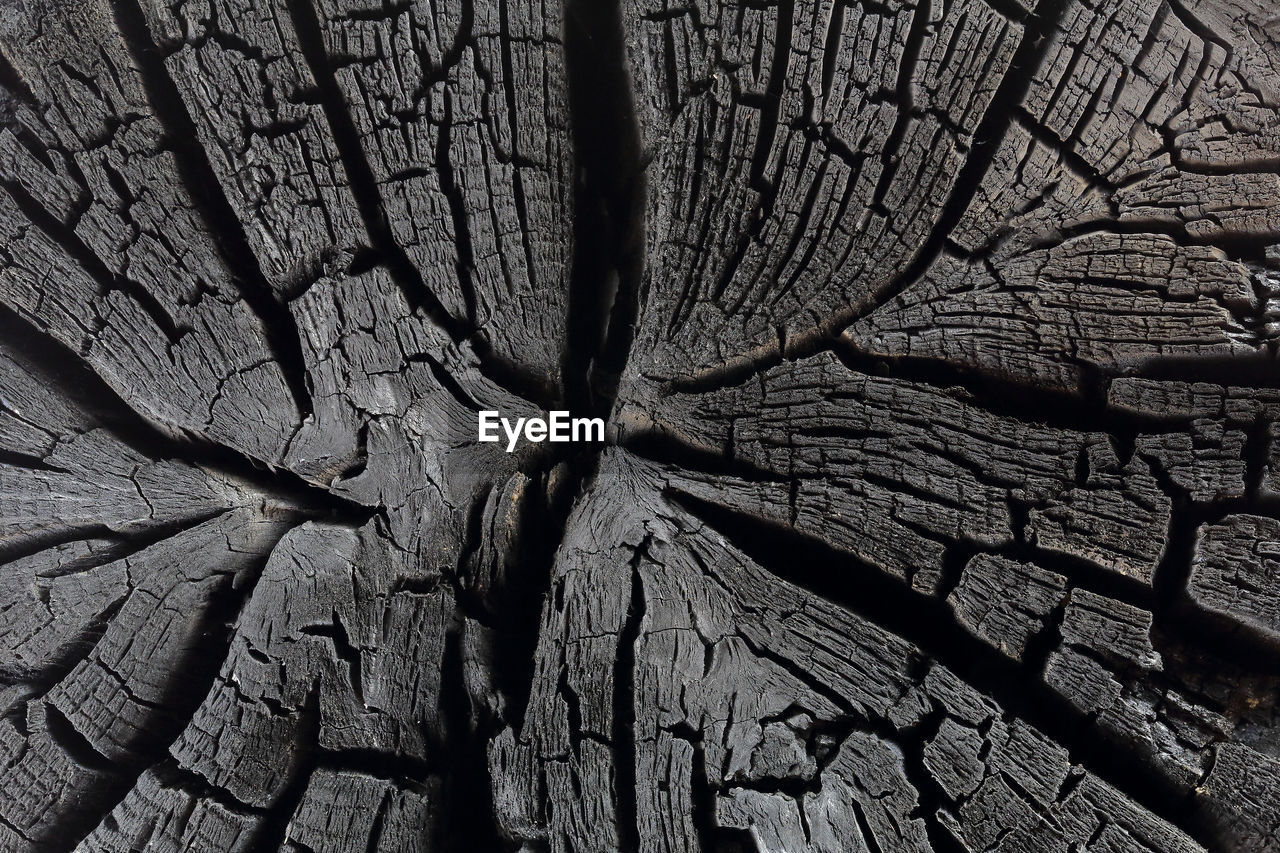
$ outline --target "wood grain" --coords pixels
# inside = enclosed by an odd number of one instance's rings
[[[1267,853],[1280,847],[1280,16],[1263,0],[195,0],[5,0],[0,3],[0,850],[16,853],[346,853],[450,851],[704,853]],[[516,419],[561,410],[608,421],[605,442],[504,446],[476,441],[480,410]]]

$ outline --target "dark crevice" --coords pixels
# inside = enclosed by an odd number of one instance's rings
[[[446,643],[443,690],[443,712],[449,736],[436,747],[454,769],[448,777],[448,796],[457,797],[463,817],[450,823],[445,831],[462,845],[456,849],[503,850],[510,846],[501,843],[494,816],[486,752],[489,741],[505,724],[520,732],[533,686],[542,606],[548,599],[555,556],[562,542],[571,509],[593,479],[600,459],[597,453],[585,450],[531,476],[519,507],[513,539],[519,558],[518,567],[508,562],[494,577],[480,577],[477,548],[467,547],[460,565],[461,583],[455,585],[459,609],[489,632],[492,641],[485,656],[494,684],[503,698],[502,719],[492,719],[483,709],[468,702],[469,693],[456,629]],[[569,707],[571,736],[581,738],[580,718],[575,720],[576,697],[564,682],[560,688]],[[473,527],[485,521],[485,500],[470,516]],[[483,532],[473,529],[469,542],[477,547]]]
[[[996,415],[1012,418],[1025,423],[1040,424],[1087,433],[1103,430],[1128,435],[1140,430],[1151,433],[1170,430],[1168,423],[1154,419],[1107,409],[1105,391],[1100,381],[1082,382],[1080,390],[1062,389],[1032,384],[1011,376],[998,375],[979,368],[955,365],[936,359],[899,357],[887,358],[875,357],[862,352],[846,339],[840,337],[831,349],[846,367],[861,374],[908,383],[917,383],[939,389],[954,388],[984,410]]]
[[[341,159],[349,188],[370,240],[386,267],[413,307],[424,311],[440,327],[447,330],[456,343],[465,340],[469,333],[430,290],[405,250],[394,237],[372,167],[369,162],[326,51],[322,24],[311,0],[287,0],[288,13],[296,33],[300,49],[317,89],[316,93]]]
[[[194,771],[180,766],[174,759],[167,759],[154,767],[150,771],[163,786],[183,791],[195,799],[206,800],[216,803],[233,814],[242,815],[261,815],[263,810],[237,798],[232,792],[225,788],[211,784],[205,777]]]
[[[424,353],[419,356],[411,356],[405,360],[410,363],[426,363],[431,371],[433,377],[439,385],[451,395],[461,406],[474,412],[481,411],[485,407],[474,398],[452,374],[447,367],[430,354]]]
[[[1197,516],[1190,508],[1190,502],[1185,498],[1180,498],[1171,517],[1166,539],[1164,553],[1155,573],[1153,587],[1161,610],[1167,610],[1185,601],[1188,582],[1191,574],[1200,525],[1208,520]]]
[[[577,174],[567,347],[562,364],[563,402],[578,416],[606,417],[613,406],[618,379],[628,356],[638,310],[640,268],[642,263],[644,178],[639,159],[639,134],[623,40],[620,8],[616,0],[599,3],[572,0],[566,8],[565,56]],[[493,680],[504,699],[505,719],[493,720],[468,703],[459,634],[453,631],[446,647],[445,688],[453,698],[443,710],[450,736],[440,747],[452,767],[447,796],[457,799],[456,817],[446,822],[445,836],[454,846],[498,850],[504,848],[493,815],[485,747],[498,726],[509,725],[519,730],[533,684],[536,642],[542,613],[533,603],[545,599],[571,508],[594,477],[600,459],[596,448],[570,448],[547,455],[526,485],[513,539],[521,556],[518,572],[505,565],[493,578],[479,578],[478,548],[467,547],[461,566],[464,582],[458,586],[458,606],[488,630],[493,642],[488,651]],[[617,794],[621,805],[630,802],[631,818],[620,818],[627,849],[637,849],[634,756],[618,758]],[[531,400],[556,399],[519,377],[496,377],[492,361],[484,372]],[[629,665],[620,654],[618,711],[633,703]],[[469,541],[478,545],[487,508],[483,500],[472,510]],[[622,743],[630,743],[630,714],[616,717],[626,729]],[[565,684],[561,689],[572,712],[576,699]],[[570,719],[575,738],[582,734]]]
[[[246,853],[277,853],[284,848],[292,818],[302,801],[313,773],[320,765],[320,688],[318,680],[312,687],[303,706],[298,712],[298,724],[292,743],[286,747],[290,753],[288,758],[289,770],[287,783],[256,828],[251,839],[245,847]]]
[[[952,389],[987,412],[1029,423],[1088,433],[1105,432],[1122,445],[1131,446],[1138,433],[1150,435],[1185,431],[1191,419],[1127,411],[1107,406],[1108,376],[1081,364],[1082,378],[1075,389],[1039,385],[1012,375],[1004,375],[979,367],[960,365],[928,357],[887,357],[867,354],[841,336],[781,357],[776,352],[766,360],[692,380],[681,380],[670,389],[678,393],[694,395],[740,386],[787,361],[807,358],[829,352],[858,374],[908,383],[916,383],[940,390]],[[1270,356],[1262,354],[1254,358],[1195,359],[1173,368],[1163,361],[1151,362],[1126,374],[1136,377],[1213,383],[1233,387],[1275,387],[1280,384],[1280,374]],[[1129,461],[1123,453],[1120,460],[1123,467]]]
[[[57,220],[34,199],[21,184],[15,181],[2,181],[3,185],[15,205],[28,220],[77,263],[98,288],[100,297],[114,290],[133,300],[163,334],[170,345],[177,344],[188,330],[179,326],[158,299],[137,282],[110,269],[89,246],[84,243],[76,232]]]
[[[731,77],[737,102],[758,108],[757,131],[750,163],[749,186],[758,197],[749,225],[739,238],[734,252],[723,265],[710,296],[712,301],[719,301],[728,293],[752,246],[758,243],[767,225],[773,216],[781,182],[777,176],[768,174],[769,162],[780,133],[789,134],[790,128],[779,125],[781,102],[786,86],[786,76],[792,55],[792,35],[795,13],[795,0],[780,0],[772,9],[775,20],[766,90],[762,96],[738,91],[738,81]],[[740,287],[739,301],[735,307],[740,308],[752,288]],[[672,325],[667,331],[673,331],[680,320],[680,311],[672,313]],[[782,144],[787,146],[791,141],[788,137]],[[778,159],[785,161],[785,154]],[[689,312],[694,310],[690,302]]]
[[[367,843],[365,853],[379,853],[382,834],[388,809],[391,804],[392,792],[386,791],[379,803],[374,820],[371,826]]]
[[[640,133],[622,28],[620,0],[569,0],[566,8],[565,51],[575,168],[579,177],[574,186],[573,263],[569,294],[568,343],[563,367],[567,401],[573,411],[606,418],[613,406],[619,379],[628,357],[638,316],[644,245],[646,182],[641,157]]]
[[[311,0],[288,0],[289,14],[296,31],[300,48],[316,85],[319,100],[347,176],[347,183],[369,238],[387,270],[413,308],[422,312],[456,343],[467,343],[479,358],[481,372],[489,379],[508,391],[550,409],[562,394],[547,378],[495,354],[487,340],[464,318],[455,317],[427,284],[420,270],[394,235],[376,179],[326,51],[322,24]]]
[[[1152,591],[1140,580],[1103,567],[1087,559],[1069,553],[1045,550],[1020,539],[1006,546],[990,549],[979,549],[980,553],[995,554],[1017,562],[1027,563],[1064,576],[1072,586],[1077,586],[1106,597],[1150,610],[1155,600]]]
[[[788,478],[763,468],[758,468],[746,460],[735,458],[730,448],[714,449],[690,444],[673,432],[660,428],[619,429],[616,439],[617,445],[642,458],[670,466],[677,471],[694,475],[731,476],[743,481],[782,484],[789,483]]]
[[[49,702],[42,702],[47,731],[52,740],[78,765],[101,773],[116,774],[120,769],[117,764],[101,753],[63,714],[55,705]]]
[[[970,848],[956,839],[949,828],[941,822],[939,815],[955,807],[926,763],[924,756],[924,748],[938,736],[942,724],[947,718],[945,711],[935,710],[905,737],[900,733],[892,730],[880,733],[882,737],[900,744],[904,757],[903,767],[904,773],[917,793],[919,814],[925,826],[930,845],[934,853],[966,853]],[[1033,798],[1027,798],[1028,802],[1034,802]]]
[[[1222,506],[1198,507],[1183,499],[1176,502],[1167,535],[1164,555],[1156,571],[1154,583],[1155,596],[1153,641],[1157,641],[1157,649],[1166,644],[1165,638],[1194,638],[1195,646],[1222,659],[1236,662],[1253,673],[1280,674],[1280,643],[1265,631],[1202,608],[1189,597],[1188,591],[1200,530],[1203,525],[1218,523],[1233,513],[1250,511],[1244,504],[1229,508]]]
[[[781,101],[786,88],[787,73],[793,55],[792,46],[792,36],[795,14],[795,0],[781,0],[772,9],[775,20],[775,30],[772,42],[767,86],[760,111],[759,128],[751,161],[750,179],[753,186],[768,187],[774,189],[767,199],[763,199],[760,214],[761,221],[766,220],[772,215],[772,204],[776,194],[776,180],[766,173],[771,152],[778,133],[787,131],[779,123]]]
[[[242,225],[200,143],[200,137],[182,98],[166,69],[164,59],[152,38],[143,11],[136,0],[111,0],[117,24],[136,66],[149,102],[165,131],[165,142],[172,152],[181,179],[216,241],[223,261],[235,279],[240,294],[260,321],[265,339],[281,371],[300,414],[305,420],[313,410],[299,331],[291,313],[275,294],[260,267]]]
[[[1007,19],[1024,24],[1029,16],[1034,13],[1030,12],[1021,4],[1020,0],[983,0],[994,10]]]
[[[0,127],[11,132],[25,152],[51,172],[57,170],[58,166],[47,145],[30,126],[39,110],[38,103],[28,86],[2,53],[0,53]],[[71,218],[76,219],[83,211],[85,194],[81,193],[72,208]],[[81,177],[78,166],[73,162],[62,161],[72,174]],[[80,181],[80,187],[84,186],[86,182]]]
[[[78,664],[92,655],[105,635],[108,626],[127,600],[127,593],[123,593],[108,604],[82,627],[73,641],[66,642],[65,647],[41,661],[38,670],[33,672],[24,671],[12,664],[0,665],[0,678],[22,683],[35,694],[44,695]]]
[[[535,663],[534,650],[541,620],[541,604],[549,586],[556,551],[562,539],[570,507],[580,485],[572,475],[559,483],[560,489],[556,491],[549,475],[541,474],[531,480],[518,516],[516,537],[519,571],[507,571],[472,609],[487,611],[487,621],[493,624],[492,673],[495,683],[506,700],[507,722],[518,731],[523,724],[525,710],[533,684]]]
[[[56,683],[78,663],[90,656],[111,621],[127,599],[129,591],[125,590],[84,624],[73,642],[68,642],[58,653],[42,658],[38,667],[28,670],[20,661],[0,662],[0,677],[20,680],[34,688],[46,689]],[[192,519],[155,525],[135,534],[120,538],[83,558],[58,566],[56,570],[35,575],[30,579],[43,600],[49,593],[49,588],[58,578],[91,571],[109,563],[130,557],[161,541],[178,535],[222,514],[222,509]],[[48,546],[42,543],[27,553],[17,553],[13,550],[0,550],[0,565],[41,550]],[[92,538],[97,532],[81,532],[66,541],[76,541]],[[103,536],[119,535],[102,530]]]
[[[779,339],[714,367],[703,369],[691,374],[674,378],[669,383],[669,390],[682,393],[706,393],[726,387],[741,384],[786,361],[800,360],[831,349],[838,337],[838,328],[848,324],[842,321],[825,328],[805,333],[792,333],[786,340],[785,351]]]
[[[1259,416],[1254,422],[1247,425],[1244,430],[1246,441],[1242,453],[1245,465],[1244,477],[1246,497],[1251,502],[1258,502],[1263,491],[1263,486],[1271,459],[1271,438],[1269,434],[1269,424],[1265,418]]]
[[[503,94],[506,101],[511,143],[511,156],[513,163],[518,165],[522,159],[520,145],[518,97],[515,84],[518,78],[513,65],[511,46],[512,34],[508,2],[498,2],[498,11],[500,62],[502,69],[502,79],[507,82],[503,87]],[[523,174],[519,167],[512,169],[512,198],[521,239],[521,245],[531,290],[538,293],[537,268],[529,238],[530,231]]]
[[[0,545],[0,564],[6,564],[35,554],[50,549],[73,542],[95,539],[111,540],[124,538],[120,532],[112,529],[103,524],[88,524],[86,525],[71,525],[24,534],[15,541],[6,541]],[[150,533],[162,538],[173,533],[176,529],[164,524],[138,533],[126,534],[129,539],[139,539]],[[102,562],[109,562],[109,558],[104,555]],[[198,520],[207,520],[207,516]]]
[[[635,550],[630,576],[630,597],[623,627],[619,635],[613,687],[613,730],[611,734],[614,748],[615,787],[618,810],[617,818],[619,839],[622,851],[639,851],[641,847],[640,834],[641,828],[638,816],[635,733],[636,713],[635,708],[636,650],[646,609],[644,586],[640,565],[646,559],[649,542],[648,537]]]
[[[1041,617],[1041,626],[1027,638],[1020,657],[1025,667],[1040,677],[1044,676],[1054,652],[1063,648],[1064,642],[1062,628],[1068,608],[1073,602],[1072,590],[1068,589],[1049,611]]]
[[[464,196],[458,184],[450,156],[453,122],[453,100],[447,89],[443,96],[444,119],[441,125],[435,153],[440,189],[448,202],[458,254],[458,259],[455,267],[461,292],[466,308],[468,324],[474,328],[477,321],[475,284],[472,275],[474,268],[474,252]]]
[[[207,597],[196,612],[185,614],[193,628],[191,641],[176,660],[168,682],[158,689],[159,697],[155,703],[157,709],[145,731],[137,733],[123,746],[136,754],[138,760],[130,765],[138,771],[152,763],[181,733],[186,724],[193,717],[215,683],[228,654],[236,621],[251,597],[272,550],[279,542],[278,537],[265,552],[254,560],[247,573],[247,583],[239,585],[230,576],[222,576],[207,592]],[[283,537],[285,530],[281,529],[278,534]]]
[[[1128,215],[1124,218],[1095,218],[1060,225],[1056,233],[1031,242],[1026,251],[1049,249],[1073,239],[1095,234],[1144,236],[1151,235],[1165,237],[1179,247],[1212,247],[1222,252],[1229,260],[1250,261],[1260,257],[1261,237],[1241,232],[1230,232],[1225,229],[1219,233],[1209,232],[1198,234],[1190,230],[1185,223],[1172,217]],[[971,257],[982,257],[981,252]]]
[[[854,826],[866,844],[868,853],[885,853],[878,842],[862,803],[855,797],[850,803]]]
[[[829,19],[826,24],[826,34],[822,55],[823,59],[821,92],[824,100],[829,97],[835,77],[843,34],[844,19],[846,6],[841,2],[833,3]]]
[[[1168,358],[1152,359],[1140,367],[1136,374],[1149,379],[1192,383],[1201,382],[1231,387],[1258,389],[1280,389],[1280,358],[1268,349],[1261,349],[1255,354],[1216,357],[1208,355],[1192,358]]]
[[[441,687],[441,714],[445,724],[436,731],[429,747],[442,757],[442,765],[448,768],[447,785],[443,792],[445,800],[444,820],[438,831],[442,839],[433,839],[443,850],[504,850],[495,818],[496,812],[487,758],[487,743],[495,732],[491,723],[478,719],[470,705],[459,625],[449,632],[445,643]]]
[[[1026,667],[1005,657],[961,627],[945,602],[915,593],[904,583],[814,537],[695,498],[674,495],[673,500],[709,524],[734,545],[778,577],[839,606],[913,644],[968,683],[1069,750],[1073,758],[1148,811],[1213,848],[1192,808],[1193,791],[1179,788],[1160,772],[1154,756],[1126,741],[1100,737],[1091,720]]]
[[[348,677],[354,698],[358,704],[367,707],[363,691],[362,652],[352,644],[347,630],[336,608],[332,613],[331,622],[327,624],[304,626],[298,630],[302,634],[325,637],[331,640],[335,655],[347,665]]]
[[[580,752],[581,741],[587,737],[594,737],[599,741],[599,736],[583,730],[580,698],[568,680],[568,666],[562,650],[556,688],[556,692],[564,702],[571,746],[575,754]]]
[[[105,429],[146,458],[180,460],[224,476],[270,498],[288,508],[314,517],[359,525],[371,518],[375,510],[334,494],[287,469],[266,464],[229,447],[149,420],[132,408],[76,354],[6,306],[0,304],[0,339],[10,351],[22,353],[22,363],[48,387],[60,389],[68,398]]]
[[[29,86],[17,71],[7,56],[0,52],[0,127],[12,127],[17,103],[30,107],[36,105],[37,101]]]
[[[702,733],[687,724],[681,724],[671,731],[672,736],[686,741],[692,750],[690,777],[690,821],[696,833],[701,851],[715,851],[719,830],[716,819],[716,791],[709,774]]]
[[[1206,49],[1210,44],[1222,49],[1226,57],[1230,58],[1234,52],[1232,46],[1209,26],[1194,15],[1178,0],[1167,0],[1167,6],[1180,23],[1205,43]],[[1202,82],[1205,77],[1201,74],[1197,74],[1195,79]]]
[[[316,754],[316,768],[339,772],[354,773],[390,782],[402,789],[425,791],[424,783],[435,771],[430,762],[406,753],[374,748],[346,748],[334,749],[321,747]]]
[[[19,468],[50,473],[67,474],[66,470],[48,463],[44,458],[6,449],[0,447],[0,466]]]
[[[483,483],[471,499],[471,504],[467,512],[462,552],[462,556],[458,559],[459,591],[460,597],[466,597],[473,588],[482,593],[487,579],[480,576],[484,568],[480,563],[482,549],[484,542],[484,522],[493,497],[493,484]],[[480,594],[475,603],[476,608],[486,608],[486,596]]]
[[[191,635],[195,638],[175,664],[156,704],[146,703],[146,726],[137,730],[128,742],[119,746],[128,752],[127,760],[113,763],[120,783],[95,792],[95,797],[85,799],[74,819],[67,820],[57,829],[58,837],[69,842],[68,849],[79,843],[94,826],[117,807],[148,768],[162,768],[166,752],[205,699],[224,661],[231,640],[232,626],[253,592],[269,557],[267,552],[253,566],[249,583],[239,587],[227,577],[210,591],[202,610],[188,615],[191,622]],[[130,695],[129,699],[141,705],[142,701]],[[114,675],[104,662],[98,664]],[[128,695],[128,687],[122,681],[121,687]],[[77,760],[92,758],[82,755]]]
[[[899,64],[895,98],[898,112],[895,123],[882,149],[882,170],[869,207],[883,211],[885,198],[897,174],[906,133],[916,115],[915,111],[913,78],[918,66],[921,50],[930,31],[932,8],[931,0],[920,0],[911,12],[911,21]]]

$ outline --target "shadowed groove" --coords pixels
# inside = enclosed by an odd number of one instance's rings
[[[138,0],[111,0],[119,31],[136,65],[149,102],[165,130],[164,142],[172,151],[183,185],[194,201],[201,216],[212,232],[221,258],[234,277],[240,294],[258,318],[266,341],[279,366],[301,417],[305,419],[312,414],[313,408],[297,324],[287,307],[273,291],[251,249],[240,221],[226,196],[200,143],[198,133],[181,96],[170,78],[159,50],[152,39]]]

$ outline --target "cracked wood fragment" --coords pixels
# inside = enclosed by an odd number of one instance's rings
[[[1024,564],[996,556],[980,555],[966,564],[958,583],[948,596],[948,603],[956,614],[957,622],[1011,658],[1022,660],[1028,644],[1045,630],[1052,613],[1061,605],[1066,593],[1066,577],[1030,564]]]
[[[1278,77],[1269,60],[1224,40],[1245,26],[1218,2],[1199,3],[1193,12],[1171,3],[1140,6],[1113,0],[1098,5],[1066,1],[1037,55],[1030,85],[1019,99],[1009,104],[990,167],[982,176],[956,226],[956,245],[943,250],[916,282],[846,330],[851,343],[866,352],[896,357],[936,359],[1005,374],[1023,381],[1077,390],[1092,369],[1108,374],[1145,369],[1168,359],[1239,358],[1269,351],[1275,330],[1259,321],[1272,313],[1274,296],[1253,288],[1246,245],[1276,242],[1280,187],[1257,161],[1279,119],[1274,102],[1244,92],[1273,91]],[[1208,20],[1231,21],[1216,35]],[[1223,109],[1242,117],[1223,123]]]
[[[1207,525],[1200,531],[1188,585],[1188,595],[1199,606],[1274,637],[1280,637],[1280,598],[1271,586],[1280,569],[1280,520],[1255,516],[1238,515],[1226,517],[1221,524]]]
[[[90,570],[89,589],[101,583],[98,606],[87,608],[66,583],[39,605],[48,615],[22,614],[17,607],[5,609],[6,656],[25,663],[27,691],[10,706],[4,737],[12,748],[23,747],[10,756],[0,807],[0,818],[34,845],[47,845],[68,831],[87,830],[110,808],[111,789],[159,758],[189,709],[191,691],[198,688],[219,642],[218,620],[226,598],[253,580],[259,565],[286,527],[285,521],[265,519],[254,510],[239,510],[218,517],[122,559]],[[12,641],[28,632],[31,639],[14,649]]]
[[[827,1],[757,6],[728,3],[671,10],[661,3],[625,4],[623,14],[638,91],[640,127],[656,161],[650,171],[648,305],[629,372],[636,376],[686,377],[766,351],[827,325],[832,316],[873,302],[909,265],[940,214],[993,96],[1015,53],[1023,28],[984,3],[844,5]]]
[[[1089,561],[1101,568],[1151,584],[1169,522],[1169,502],[1140,458],[1121,466],[1104,434],[1055,428],[988,411],[961,391],[860,374],[828,354],[766,370],[756,381],[710,393],[666,397],[622,413],[623,422],[668,433],[686,443],[705,448],[731,447],[732,459],[756,475],[741,478],[690,473],[678,487],[699,498],[730,506],[813,535],[931,593],[940,589],[948,543],[992,549],[1025,544]]]
[[[242,294],[243,283],[218,244],[219,235],[193,199],[164,126],[106,1],[52,6],[46,13],[21,5],[0,26],[0,50],[30,88],[34,103],[18,102],[14,121],[0,132],[4,173],[0,178],[0,227],[5,253],[0,278],[0,303],[86,361],[138,413],[174,430],[201,433],[268,462],[276,462],[300,415],[263,325]]]
[[[607,454],[602,478],[573,517],[553,575],[553,598],[546,611],[529,716],[520,732],[503,735],[502,767],[534,776],[529,784],[504,789],[509,828],[532,827],[540,789],[553,799],[566,768],[586,779],[635,779],[639,795],[630,805],[643,849],[697,849],[695,836],[661,847],[645,841],[694,830],[651,810],[672,796],[670,785],[691,777],[695,765],[715,793],[716,826],[750,829],[762,849],[830,849],[812,833],[803,847],[802,817],[830,838],[874,837],[875,849],[928,849],[933,833],[948,832],[983,849],[1005,834],[1046,839],[1047,849],[1064,850],[1101,830],[1096,809],[1105,809],[1144,850],[1197,850],[1198,845],[1069,761],[1065,748],[1049,754],[1044,736],[1018,720],[1013,737],[998,706],[910,644],[769,572],[647,483],[669,473],[619,454]],[[912,761],[939,764],[940,752],[919,743],[920,726],[952,720],[986,733],[968,750],[949,754],[955,772],[973,773],[980,784],[943,790],[946,803],[918,818],[919,786],[939,784],[912,776]],[[546,824],[546,835],[516,836],[526,843],[544,839],[554,850],[617,844],[628,825],[602,790],[582,789],[592,798]],[[583,677],[601,657],[625,666],[593,679]],[[620,679],[635,685],[634,694],[615,702]],[[1002,773],[1029,779],[1016,790],[1003,783]],[[644,792],[653,784],[668,792],[657,797]],[[607,816],[604,823],[584,821],[589,813]],[[788,783],[808,792],[793,800]],[[876,728],[858,735],[859,720]]]

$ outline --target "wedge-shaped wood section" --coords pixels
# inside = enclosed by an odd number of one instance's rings
[[[832,354],[765,370],[756,381],[712,393],[671,395],[656,406],[658,428],[710,452],[723,451],[748,474],[744,477],[689,476],[678,488],[695,497],[725,504],[810,534],[932,594],[943,584],[949,546],[1002,550],[1031,548],[1051,558],[1066,556],[1150,586],[1160,561],[1171,515],[1171,499],[1160,490],[1151,463],[1135,453],[1122,463],[1108,435],[1049,426],[990,412],[964,391],[871,376],[847,368]],[[642,410],[623,410],[623,422],[646,423]]]
[[[834,314],[870,304],[906,270],[939,220],[977,131],[1014,56],[1025,28],[983,2],[931,6],[900,3],[846,6],[834,1],[797,4],[670,7],[642,2],[624,11],[639,92],[638,117],[656,161],[650,179],[648,275],[649,317],[640,334],[634,369],[647,375],[688,376],[829,325]]]
[[[551,581],[528,715],[520,731],[499,736],[490,755],[495,771],[527,777],[504,782],[497,814],[517,837],[536,823],[540,800],[570,805],[552,810],[545,835],[551,849],[692,850],[738,836],[768,850],[927,850],[957,842],[971,848],[1067,850],[1111,833],[1127,849],[1197,850],[1199,845],[1073,762],[1071,752],[962,681],[943,662],[874,623],[773,574],[660,491],[668,470],[609,453],[602,462],[601,477],[571,517]],[[590,780],[622,779],[636,788],[635,801],[612,801],[605,784],[586,784]],[[581,793],[570,796],[573,780],[581,780]]]
[[[986,171],[977,180],[940,252],[902,293],[853,325],[846,334],[863,351],[898,357],[939,359],[1073,390],[1094,371],[1144,370],[1171,361],[1266,355],[1275,339],[1275,282],[1258,264],[1275,265],[1275,250],[1265,248],[1280,239],[1280,187],[1274,145],[1280,75],[1252,46],[1274,37],[1274,18],[1221,2],[1142,4],[1114,1],[1049,3],[1055,23],[1044,34],[1034,72],[1005,105]]]
[[[1260,0],[208,0],[21,0],[0,5],[0,851],[19,853],[360,853],[402,851],[893,853],[1265,853],[1280,850],[1280,343],[1280,18]],[[533,418],[556,409],[608,421],[604,442],[478,442],[478,413]]]
[[[276,461],[299,419],[298,409],[262,324],[240,289],[254,286],[236,266],[182,179],[185,163],[166,141],[175,132],[162,125],[144,79],[105,1],[44,8],[15,6],[0,25],[0,49],[30,90],[16,100],[17,117],[0,135],[4,190],[0,197],[0,224],[4,237],[3,304],[68,350],[63,359],[82,358],[140,414],[178,432],[199,432],[266,461]]]

